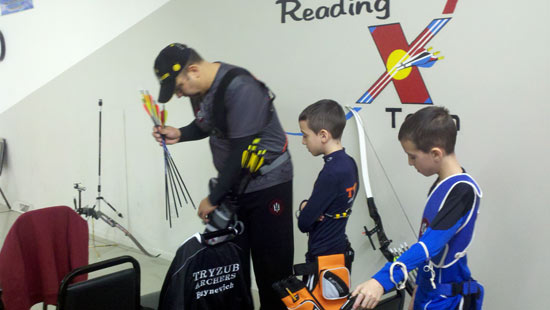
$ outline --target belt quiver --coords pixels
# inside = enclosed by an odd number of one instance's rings
[[[350,292],[350,272],[353,255],[338,254],[318,256],[315,262],[294,265],[294,275],[289,278],[278,282],[273,285],[274,289],[280,294],[282,300],[289,309],[311,309],[332,310],[340,309],[342,305],[346,302]],[[304,276],[304,281],[300,281],[295,277],[300,275]],[[305,282],[307,279],[307,286]]]
[[[320,306],[320,304],[307,288],[304,282],[301,281],[294,276],[290,276],[289,278],[279,281],[273,284],[274,290],[278,293],[280,298],[288,309],[297,310],[320,310],[325,309]]]

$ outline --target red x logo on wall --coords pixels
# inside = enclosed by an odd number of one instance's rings
[[[381,76],[357,101],[357,103],[372,103],[381,91],[392,81],[397,91],[402,103],[432,104],[432,101],[419,71],[417,67],[430,67],[440,58],[436,57],[437,53],[433,53],[424,46],[450,21],[450,17],[449,18],[435,19],[423,30],[411,44],[408,44],[400,24],[393,24],[368,27],[387,69]]]

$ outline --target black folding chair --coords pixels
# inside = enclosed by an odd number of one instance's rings
[[[79,268],[72,271],[63,279],[59,289],[57,309],[62,310],[140,310],[140,267],[138,262],[132,256],[122,256],[115,258],[103,261]],[[130,268],[108,274],[77,283],[71,284],[71,281],[77,276],[119,265],[125,263],[130,263],[134,266]]]

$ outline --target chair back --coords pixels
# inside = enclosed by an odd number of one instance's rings
[[[13,310],[27,310],[35,304],[40,302],[51,305],[56,305],[59,287],[62,280],[72,269],[88,265],[88,224],[72,209],[66,206],[55,206],[30,211],[19,215],[11,227],[0,250],[0,284],[2,288],[2,301],[6,309]],[[75,280],[85,280],[87,276],[83,275]]]
[[[135,310],[140,309],[140,267],[138,262],[132,256],[122,256],[75,269],[64,278],[60,286],[57,307],[58,310]],[[118,271],[77,283],[71,284],[72,280],[80,275],[89,273],[130,262],[133,267]]]

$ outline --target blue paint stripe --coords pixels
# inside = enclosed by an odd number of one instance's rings
[[[368,103],[372,102],[373,97],[370,95],[369,91],[367,91],[361,96],[357,102],[358,103]]]
[[[432,22],[429,27],[429,31],[433,33],[434,36],[443,28],[450,19],[451,18],[448,18],[444,19],[437,19]],[[432,28],[432,24],[435,24],[433,23],[438,21],[442,21],[441,22],[436,28],[438,28],[438,29],[434,31],[434,30],[430,28]]]
[[[346,116],[346,120],[349,120],[353,115],[351,111],[347,113]],[[354,111],[358,112],[363,108],[359,107],[355,107],[351,109],[356,110]]]
[[[300,136],[304,135],[300,132],[286,132],[287,135]]]

